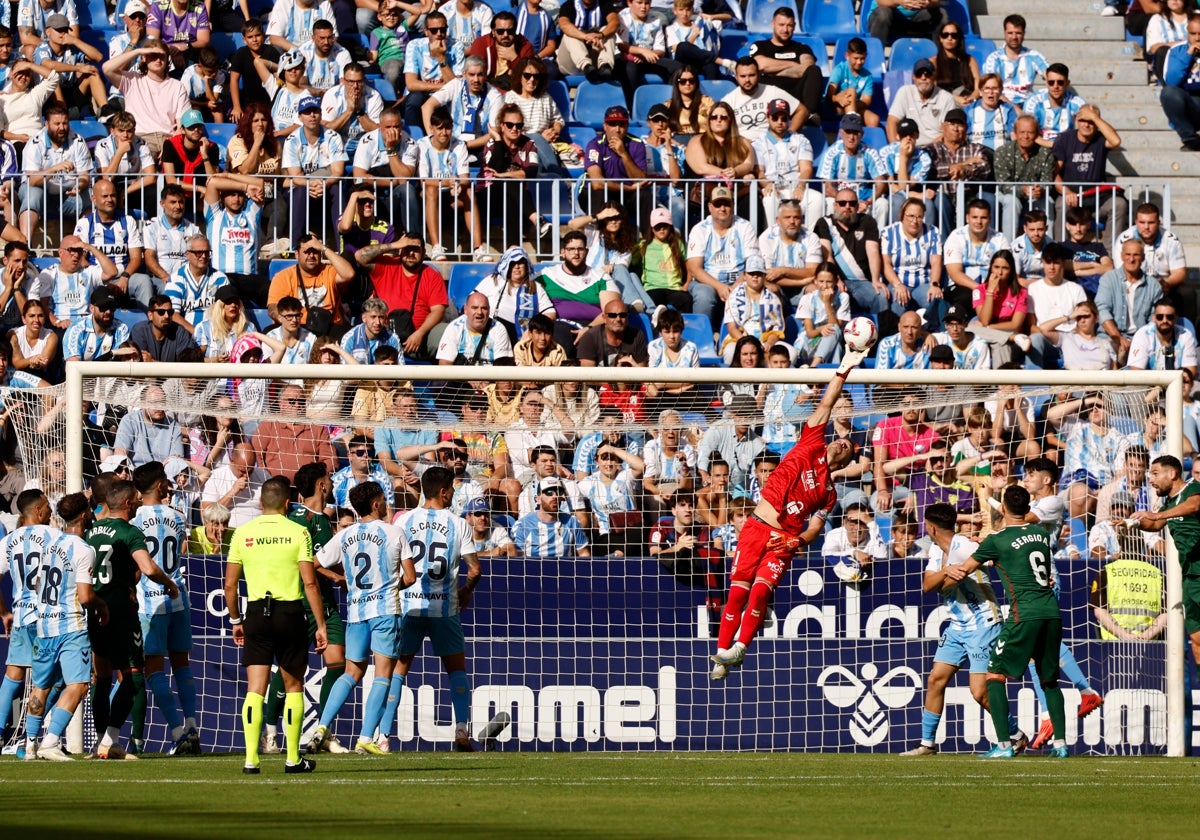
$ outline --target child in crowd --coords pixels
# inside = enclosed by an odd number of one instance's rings
[[[876,126],[880,124],[879,116],[870,110],[873,94],[873,77],[871,72],[865,68],[867,57],[867,46],[864,40],[856,37],[848,41],[844,60],[835,64],[830,78],[826,96],[827,101],[839,117],[847,113],[855,113],[861,116],[865,126]]]
[[[801,296],[796,316],[805,334],[798,343],[798,361],[815,367],[824,363],[835,363],[840,360],[842,328],[849,320],[851,315],[848,294],[838,291],[836,285],[836,268],[832,263],[824,262],[818,266],[811,290]]]
[[[469,182],[469,154],[465,143],[453,137],[453,122],[449,109],[439,105],[430,116],[431,133],[409,146],[404,155],[404,164],[415,168],[422,184],[426,214],[426,230],[430,258],[434,261],[443,262],[447,260],[447,251],[442,242],[442,223],[448,218],[453,220],[456,234],[460,216],[466,225],[476,251],[482,247],[483,241],[479,220],[472,200]]]
[[[182,75],[181,81],[187,90],[192,107],[200,111],[205,117],[206,122],[222,123],[226,121],[225,116],[227,110],[226,97],[228,81],[228,74],[221,68],[222,62],[217,52],[209,46],[199,50],[196,63],[189,65]]]

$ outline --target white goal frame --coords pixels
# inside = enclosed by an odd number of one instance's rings
[[[1165,398],[1167,452],[1182,459],[1183,423],[1183,380],[1181,371],[1058,371],[990,370],[952,372],[958,384],[989,386],[1011,385],[1074,388],[1163,387]],[[84,377],[184,378],[329,379],[329,365],[272,365],[88,362],[66,363],[66,418],[83,417]],[[1167,756],[1184,757],[1186,735],[1184,628],[1182,600],[1182,571],[1173,546],[1168,542],[1166,570],[1167,645],[1166,660],[1167,704]],[[420,380],[453,382],[499,380],[554,382],[567,378],[590,384],[618,382],[641,383],[648,379],[645,368],[470,367],[426,365],[401,368]],[[655,378],[704,384],[728,383],[733,378],[745,383],[803,383],[822,388],[835,374],[832,369],[672,369],[656,369]],[[870,385],[945,385],[948,371],[894,371],[858,369],[849,376],[850,383]],[[83,427],[81,422],[66,423],[67,492],[82,491]],[[380,371],[371,365],[338,366],[337,377],[348,380],[396,379],[396,367]]]

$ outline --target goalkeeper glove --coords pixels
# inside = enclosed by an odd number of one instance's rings
[[[836,372],[843,376],[847,374],[853,369],[863,362],[867,355],[866,351],[857,351],[847,348],[844,353],[840,364]]]
[[[773,532],[766,542],[766,550],[778,553],[786,552],[793,554],[806,544],[800,537],[787,535],[779,532]]]

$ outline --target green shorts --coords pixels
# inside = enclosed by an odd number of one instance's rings
[[[1017,678],[1025,674],[1030,660],[1033,660],[1035,668],[1042,682],[1057,681],[1059,673],[1059,657],[1062,634],[1062,618],[1046,618],[1042,619],[1027,619],[1018,623],[1006,622],[993,646],[987,669],[989,673],[999,673],[1012,678]]]
[[[1185,576],[1182,580],[1183,605],[1185,620],[1185,632],[1189,636],[1200,631],[1200,577]]]
[[[345,628],[343,620],[336,605],[325,604],[325,617],[327,636],[327,644],[345,646]],[[305,614],[307,622],[308,636],[310,643],[314,641],[317,628],[314,616],[308,608],[306,599],[305,604]]]

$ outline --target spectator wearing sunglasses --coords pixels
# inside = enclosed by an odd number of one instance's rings
[[[898,128],[901,120],[908,119],[915,121],[919,129],[917,145],[922,148],[930,145],[941,136],[944,117],[958,105],[952,94],[937,86],[935,82],[935,67],[930,59],[922,58],[913,65],[912,83],[901,87],[894,97],[889,109],[886,127],[889,143],[899,140]]]
[[[463,514],[472,528],[472,541],[474,545],[476,556],[483,558],[507,556],[516,556],[517,549],[507,528],[494,523],[487,499],[481,497],[470,500],[464,509]]]
[[[349,465],[335,473],[332,478],[332,493],[334,504],[339,507],[346,506],[351,488],[368,481],[374,481],[382,487],[390,516],[394,503],[394,496],[392,480],[381,464],[374,460],[374,450],[370,441],[365,435],[356,435],[350,439],[348,447]]]
[[[47,309],[49,326],[65,330],[76,320],[88,315],[91,295],[104,284],[116,278],[118,270],[112,260],[98,249],[84,242],[77,236],[72,234],[62,238],[59,248],[59,262],[43,270],[38,279],[40,290],[38,295]],[[95,258],[95,264],[89,266],[86,261],[87,254]]]
[[[517,19],[513,13],[506,11],[496,14],[492,21],[491,32],[476,38],[468,50],[468,55],[477,56],[484,60],[487,80],[505,92],[513,87],[512,70],[520,59],[534,57],[535,51],[532,44],[522,35],[517,33]]]
[[[513,531],[512,537],[519,554],[535,559],[555,559],[588,558],[592,555],[586,534],[577,519],[571,514],[560,512],[559,508],[564,492],[560,479],[552,476],[537,482],[537,508],[519,519]]]

